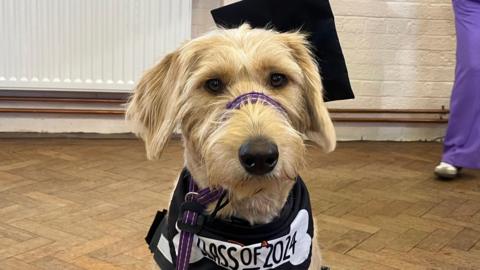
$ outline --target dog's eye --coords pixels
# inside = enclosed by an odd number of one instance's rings
[[[208,79],[205,84],[205,88],[209,90],[214,93],[218,93],[222,91],[224,89],[224,85],[222,81],[219,79]]]
[[[270,75],[270,85],[275,88],[279,88],[282,87],[286,85],[288,81],[286,76],[283,74],[278,73],[274,73]]]

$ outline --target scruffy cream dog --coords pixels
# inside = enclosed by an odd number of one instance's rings
[[[216,30],[186,43],[168,55],[142,77],[128,106],[127,118],[141,125],[138,133],[145,142],[148,159],[158,159],[169,138],[176,128],[180,126],[185,148],[185,169],[178,181],[167,218],[162,221],[171,225],[167,232],[155,233],[155,242],[151,247],[161,269],[173,269],[179,249],[179,226],[172,220],[171,212],[181,212],[174,196],[185,199],[185,188],[177,186],[186,181],[192,181],[200,189],[223,189],[226,195],[221,199],[228,202],[219,208],[217,200],[207,204],[204,213],[208,217],[204,226],[209,227],[209,220],[217,225],[217,231],[228,230],[233,238],[211,239],[209,235],[194,235],[190,259],[190,269],[320,269],[321,259],[317,242],[311,237],[313,233],[311,211],[302,210],[298,213],[284,213],[299,199],[294,190],[303,190],[304,186],[298,175],[305,162],[305,138],[319,145],[326,153],[334,150],[336,143],[335,131],[322,98],[322,87],[318,69],[304,35],[298,32],[280,33],[272,30],[252,29],[246,24],[236,29],[228,30]],[[254,243],[245,227],[264,228],[282,218],[282,215],[289,215],[291,224],[276,224],[267,231],[275,231],[278,226],[287,226],[286,236],[276,235]],[[241,227],[237,236],[233,231],[235,223]],[[309,206],[308,193],[303,198]],[[188,269],[178,266],[178,257],[176,269]],[[208,216],[215,211],[215,217]]]

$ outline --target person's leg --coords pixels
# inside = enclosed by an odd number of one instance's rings
[[[480,168],[480,0],[453,0],[455,15],[457,38],[457,59],[455,79],[451,100],[449,122],[444,144],[444,153],[442,159],[443,162],[459,167]]]

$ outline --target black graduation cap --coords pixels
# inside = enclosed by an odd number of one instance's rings
[[[313,52],[316,56],[322,76],[322,81],[326,92],[324,96],[326,101],[349,99],[354,98],[354,96],[349,79],[346,65],[336,31],[333,14],[328,0],[244,0],[211,11],[213,18],[218,25],[228,28],[233,28],[247,22],[254,28],[262,28],[268,26],[273,27],[276,31],[285,32],[300,29],[309,34],[309,40],[312,45]]]

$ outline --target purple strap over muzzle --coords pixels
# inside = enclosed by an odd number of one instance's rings
[[[244,94],[243,94],[237,97],[232,101],[228,103],[227,102],[226,108],[229,110],[235,109],[239,109],[242,106],[249,103],[256,103],[260,102],[263,104],[270,105],[283,114],[287,115],[287,111],[286,110],[280,103],[268,96],[262,93],[256,92],[252,92]]]

